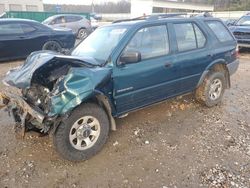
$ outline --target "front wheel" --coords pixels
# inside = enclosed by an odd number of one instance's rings
[[[222,99],[226,86],[226,81],[225,74],[222,72],[210,72],[203,82],[197,89],[195,93],[195,96],[198,101],[209,107],[212,107],[220,103]]]
[[[109,129],[109,122],[108,117],[104,109],[95,104],[89,103],[80,106],[76,108],[66,120],[60,124],[57,130],[54,135],[53,139],[54,145],[58,153],[64,158],[71,161],[80,161],[85,160],[91,157],[101,150],[102,146],[105,144],[108,137]]]

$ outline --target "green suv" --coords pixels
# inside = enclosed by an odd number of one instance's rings
[[[72,51],[70,55],[62,55],[48,51],[41,51],[32,53],[21,67],[9,71],[3,82],[7,85],[16,87],[21,91],[21,95],[1,92],[1,107],[7,108],[16,123],[16,127],[24,132],[36,129],[43,133],[52,133],[55,148],[62,157],[68,160],[75,161],[85,160],[99,152],[107,140],[110,130],[116,130],[115,118],[124,116],[128,113],[171,98],[188,93],[194,92],[197,100],[209,107],[216,105],[221,102],[225,89],[230,88],[230,76],[237,71],[239,63],[237,56],[237,43],[233,36],[227,28],[219,19],[209,18],[164,18],[164,16],[150,16],[144,19],[123,21],[98,28]]]

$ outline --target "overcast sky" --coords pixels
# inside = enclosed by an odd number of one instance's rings
[[[90,5],[92,2],[92,0],[44,0],[42,1],[46,4],[71,4],[86,5]],[[118,0],[93,0],[94,3],[101,3],[110,1],[115,2],[120,1]]]

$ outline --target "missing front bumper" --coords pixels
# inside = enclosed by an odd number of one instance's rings
[[[24,124],[22,121],[23,118],[25,122],[25,118],[28,116],[42,124],[45,118],[45,114],[37,109],[36,109],[30,105],[21,97],[15,94],[10,93],[6,93],[0,92],[0,109],[6,107],[9,112],[13,117],[15,121],[15,122],[19,123]],[[17,122],[16,115],[17,115],[20,117],[20,121],[18,122]],[[18,115],[13,113],[17,113],[18,111]]]

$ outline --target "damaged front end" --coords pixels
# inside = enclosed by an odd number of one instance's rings
[[[56,128],[59,123],[64,119],[71,110],[93,95],[100,84],[102,84],[109,79],[111,71],[110,68],[99,65],[98,62],[92,59],[79,59],[79,57],[63,56],[50,52],[35,52],[28,57],[25,63],[21,66],[8,72],[7,75],[3,81],[6,85],[14,86],[20,90],[21,96],[16,94],[4,92],[0,92],[0,108],[6,108],[15,121],[17,128],[21,128],[22,132],[32,129],[37,129],[43,133],[48,133],[51,129]]]

